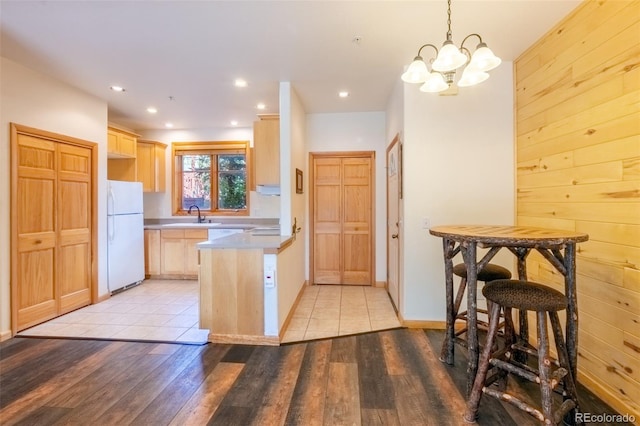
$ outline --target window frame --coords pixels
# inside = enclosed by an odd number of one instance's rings
[[[246,166],[245,174],[246,178],[245,186],[246,208],[237,210],[225,209],[220,210],[217,205],[218,171],[217,161],[212,161],[211,168],[211,208],[206,210],[201,209],[201,213],[211,216],[248,216],[250,211],[250,191],[252,187],[253,175],[250,141],[204,141],[202,142],[172,142],[172,154],[171,158],[172,170],[172,211],[175,216],[187,215],[188,211],[182,208],[182,156],[204,154],[211,155],[234,154],[244,154]]]

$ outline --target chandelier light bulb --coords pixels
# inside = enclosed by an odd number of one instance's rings
[[[432,65],[433,70],[443,72],[455,70],[465,64],[467,60],[467,56],[461,52],[453,43],[451,40],[446,40]]]
[[[401,78],[404,82],[409,83],[424,83],[427,79],[429,75],[429,72],[426,64],[420,56],[417,56],[407,69],[405,73],[402,74]]]
[[[419,90],[423,92],[431,93],[435,93],[443,91],[448,89],[449,85],[446,83],[442,74],[438,72],[431,72],[428,78],[425,82],[420,88]]]
[[[480,43],[475,51],[472,56],[469,66],[476,70],[483,71],[488,71],[495,68],[501,64],[501,59],[494,54],[487,46],[485,43]]]
[[[460,87],[467,87],[475,85],[481,83],[489,78],[489,74],[483,71],[473,69],[468,66],[464,70],[460,79],[457,84]]]

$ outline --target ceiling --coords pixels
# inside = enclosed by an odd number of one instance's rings
[[[384,111],[391,93],[403,70],[424,43],[440,44],[445,40],[447,12],[445,0],[413,1],[241,1],[160,1],[148,0],[126,1],[66,1],[0,0],[1,56],[52,76],[106,101],[109,109],[109,121],[137,130],[162,129],[168,120],[177,128],[225,128],[235,119],[241,127],[251,126],[258,113],[278,113],[279,81],[291,81],[307,113]],[[512,61],[579,4],[580,0],[454,0],[452,4],[452,39],[459,45],[466,34],[479,33],[492,50],[505,61]],[[233,87],[236,77],[248,81],[246,88]],[[113,85],[124,86],[125,92],[117,94],[108,88]],[[340,90],[348,90],[351,95],[344,99],[337,97]],[[154,116],[146,112],[148,106],[155,106],[159,111]],[[256,109],[258,101],[267,104],[264,112]]]

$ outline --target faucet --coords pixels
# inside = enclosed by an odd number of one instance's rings
[[[205,216],[201,216],[201,213],[199,207],[196,205],[191,205],[188,210],[188,214],[191,214],[192,210],[195,207],[197,209],[198,213],[197,223],[203,223],[205,220]]]

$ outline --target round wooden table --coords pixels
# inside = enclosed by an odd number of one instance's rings
[[[526,259],[531,250],[536,250],[565,277],[565,294],[568,300],[566,323],[566,343],[571,367],[575,378],[577,369],[578,317],[576,289],[576,244],[588,240],[587,234],[570,231],[517,226],[473,225],[436,226],[430,229],[430,234],[442,238],[445,267],[446,299],[446,333],[440,360],[453,365],[454,357],[454,324],[455,320],[453,278],[453,258],[461,252],[467,271],[467,343],[469,359],[467,370],[467,396],[470,391],[477,371],[478,361],[477,308],[476,294],[477,284],[477,271],[483,268],[502,248],[506,248],[516,256],[518,261],[518,275],[520,280],[527,280]],[[528,341],[528,327],[526,313],[520,313],[520,331],[522,340]],[[477,259],[477,247],[489,249],[479,262]]]

